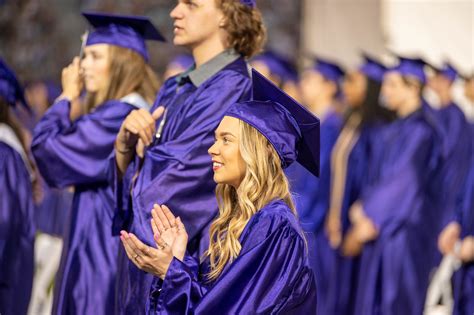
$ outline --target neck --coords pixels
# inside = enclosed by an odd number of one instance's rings
[[[397,111],[398,116],[401,117],[405,117],[409,115],[417,110],[421,107],[421,99],[419,98],[415,98],[413,99],[407,100]]]
[[[226,48],[222,41],[219,37],[211,39],[192,48],[192,54],[194,58],[197,67],[199,67],[221,53],[226,50]]]
[[[441,106],[444,107],[445,107],[451,104],[452,102],[451,94],[450,91],[445,91],[441,93],[438,93],[439,99],[440,97]]]
[[[314,100],[310,106],[310,109],[314,114],[322,119],[324,115],[328,112],[333,103],[333,99],[331,96],[327,95],[322,95],[320,96],[319,96]]]

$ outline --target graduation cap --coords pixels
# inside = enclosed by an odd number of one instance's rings
[[[272,74],[277,76],[284,82],[291,81],[295,82],[298,81],[298,75],[295,67],[290,60],[279,54],[271,50],[268,50],[263,53],[253,58],[252,61],[264,63],[269,69]]]
[[[108,44],[130,49],[140,54],[147,62],[149,58],[146,46],[145,40],[165,41],[165,39],[147,17],[141,16],[133,16],[115,15],[100,13],[83,12],[82,14],[95,29],[88,35],[85,46],[97,44]]]
[[[364,63],[359,67],[359,71],[365,75],[369,78],[377,82],[381,82],[386,71],[387,71],[387,67],[384,65],[379,61],[365,53],[363,53]]]
[[[458,76],[458,72],[449,62],[445,62],[441,68],[437,68],[435,69],[436,73],[445,77],[450,81],[452,82],[455,81]]]
[[[296,160],[313,174],[319,177],[320,131],[320,120],[312,114],[305,108],[277,87],[257,71],[252,70],[252,76],[253,88],[251,101],[233,104],[227,111],[225,115],[237,118],[247,123],[252,126],[268,139],[280,157],[283,169],[287,167]]]
[[[315,57],[314,59],[315,63],[314,62],[313,70],[319,72],[326,79],[332,81],[337,84],[338,84],[344,75],[345,73],[343,69],[336,63],[328,60],[323,59],[319,57]]]
[[[256,7],[256,0],[240,0],[240,4],[241,3],[248,6],[253,8]]]
[[[26,109],[30,110],[28,105],[24,96],[24,91],[16,76],[12,70],[8,67],[4,61],[0,57],[0,97],[3,97],[7,103],[11,106],[15,106],[17,102],[20,102]]]
[[[421,58],[412,58],[397,56],[399,60],[398,65],[394,67],[389,69],[388,71],[393,72],[397,72],[404,76],[408,76],[413,77],[420,81],[422,84],[426,84],[426,75],[424,69],[428,64]]]

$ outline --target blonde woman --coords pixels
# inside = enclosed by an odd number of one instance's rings
[[[32,150],[41,173],[49,185],[57,187],[75,186],[75,192],[69,224],[66,228],[65,244],[55,289],[53,313],[66,314],[112,314],[114,309],[115,283],[119,242],[117,237],[112,236],[112,227],[114,208],[112,189],[108,183],[108,157],[113,151],[115,138],[123,120],[133,110],[139,108],[149,108],[158,89],[158,80],[149,65],[145,39],[161,40],[161,36],[148,19],[141,17],[131,17],[88,13],[84,15],[94,29],[89,35],[85,43],[83,59],[75,58],[72,64],[63,70],[62,78],[63,92],[59,99],[45,115],[35,129]],[[84,100],[80,99],[83,86],[86,92]]]
[[[145,245],[135,235],[122,231],[121,238],[128,256],[139,268],[156,276],[151,292],[147,309],[150,314],[180,313],[217,314],[291,313],[296,314],[314,314],[316,309],[316,294],[314,276],[308,264],[305,240],[300,228],[283,169],[297,159],[315,175],[319,173],[319,120],[259,74],[253,71],[253,100],[232,105],[227,111],[215,133],[215,142],[208,151],[211,156],[219,208],[219,214],[210,227],[210,245],[201,264],[186,254],[187,234],[180,217],[176,218],[166,206],[155,206],[152,212],[152,228],[155,235],[156,248]]]

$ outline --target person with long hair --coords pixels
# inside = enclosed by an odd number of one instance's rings
[[[11,109],[19,104],[28,109],[24,96],[23,90],[13,71],[0,58],[0,208],[0,313],[5,315],[26,314],[28,309],[31,294],[34,266],[34,239],[35,235],[33,190],[32,183],[34,179],[34,166],[28,156],[28,151],[21,126],[13,116]]]
[[[442,216],[444,209],[440,205],[437,178],[444,156],[442,137],[442,132],[431,112],[424,109],[424,102],[421,95],[426,76],[424,71],[425,63],[420,59],[399,57],[399,64],[388,70],[384,76],[382,87],[383,103],[390,109],[396,111],[397,120],[387,126],[377,135],[379,147],[372,156],[366,184],[362,190],[361,196],[349,209],[350,226],[343,239],[342,250],[346,256],[360,256],[360,261],[354,310],[353,314],[373,314],[379,312],[385,314],[422,314],[431,270],[436,264],[436,238],[442,226]]]
[[[94,28],[85,39],[83,60],[76,58],[62,73],[62,94],[36,126],[32,146],[32,150],[42,175],[49,185],[60,188],[73,185],[75,189],[71,214],[66,232],[64,248],[55,289],[53,314],[113,314],[117,266],[118,238],[112,235],[112,222],[114,211],[113,192],[108,180],[108,157],[113,152],[115,138],[125,117],[136,108],[149,108],[158,89],[158,79],[148,63],[148,56],[145,39],[162,40],[161,35],[146,17],[83,13],[85,17]],[[83,85],[85,89],[85,97],[81,98]]]
[[[324,264],[330,269],[322,271],[332,280],[328,282],[327,293],[327,300],[319,301],[323,314],[349,314],[353,307],[357,281],[358,259],[344,256],[340,246],[345,233],[349,227],[349,219],[348,214],[350,206],[359,199],[366,180],[371,158],[371,151],[376,150],[373,145],[373,138],[376,138],[380,129],[395,118],[395,114],[380,105],[380,99],[381,83],[386,69],[384,65],[368,55],[364,55],[364,62],[360,67],[347,73],[343,85],[343,96],[349,108],[340,134],[334,146],[331,156],[331,171],[329,208],[325,223],[325,232],[331,246],[324,259],[330,263]]]
[[[151,111],[143,110],[133,111],[124,122],[117,137],[113,164],[117,209],[113,232],[118,235],[123,228],[134,233],[148,244],[153,244],[153,237],[148,232],[151,207],[156,203],[169,205],[186,225],[189,237],[188,252],[197,258],[207,249],[209,241],[209,226],[218,209],[214,194],[215,184],[212,179],[212,170],[208,166],[207,150],[213,141],[213,132],[229,106],[237,101],[249,100],[251,83],[248,64],[245,60],[260,51],[265,38],[265,30],[260,12],[252,0],[179,0],[170,15],[174,22],[174,44],[190,49],[196,65],[180,75],[168,79],[160,91]],[[127,259],[122,248],[119,256],[120,262],[119,279],[117,283],[117,313],[142,313],[153,277],[143,272]],[[143,158],[135,154],[137,146],[141,148],[145,147]]]
[[[330,162],[332,150],[342,127],[343,119],[342,113],[338,111],[338,96],[340,92],[340,86],[345,72],[336,62],[318,57],[313,66],[304,71],[300,83],[304,104],[310,111],[321,119],[321,143],[320,148],[321,174],[319,178],[315,178],[307,170],[296,163],[291,166],[285,171],[289,179],[302,227],[307,237],[310,263],[315,275],[318,286],[327,287],[329,279],[324,273],[326,269],[325,253],[328,248],[327,240],[324,234],[324,220],[327,213],[329,199],[331,166]],[[325,301],[326,290],[318,290],[318,301]],[[322,302],[318,304],[318,309],[323,306]]]
[[[167,206],[154,205],[150,231],[154,231],[155,246],[147,246],[132,233],[122,232],[121,238],[129,258],[139,268],[156,276],[147,307],[147,314],[214,314],[263,314],[316,314],[316,290],[314,276],[308,262],[306,242],[298,221],[284,169],[296,160],[303,165],[314,175],[319,175],[319,120],[259,73],[253,70],[253,96],[251,101],[235,103],[226,112],[215,133],[215,142],[209,149],[208,165],[214,170],[214,180],[217,184],[216,195],[219,206],[219,213],[212,223],[210,230],[210,244],[204,255],[202,263],[186,254],[187,231],[180,217],[176,218]]]

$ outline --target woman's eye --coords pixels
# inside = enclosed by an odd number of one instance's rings
[[[229,142],[228,138],[226,137],[223,138],[223,143],[225,144]]]

